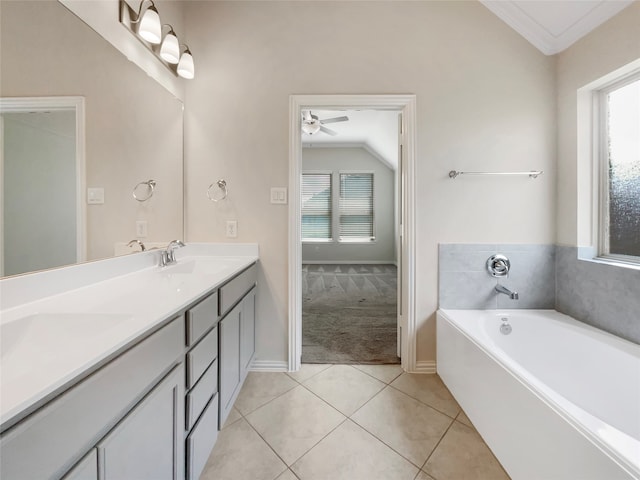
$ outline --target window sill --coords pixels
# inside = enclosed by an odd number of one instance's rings
[[[635,263],[631,261],[625,261],[622,259],[615,257],[611,257],[597,256],[594,251],[594,249],[589,247],[590,248],[578,249],[578,260],[619,268],[640,271],[640,263]]]
[[[334,243],[334,239],[302,239],[301,242],[303,244],[319,244],[317,243],[323,244],[327,244]]]

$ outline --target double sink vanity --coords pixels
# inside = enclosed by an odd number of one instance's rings
[[[0,478],[10,480],[57,478],[72,479],[198,479],[220,431],[240,390],[254,356],[258,245],[189,244],[176,253],[177,263],[162,268],[157,265],[159,252],[149,252],[1,280],[0,359]]]

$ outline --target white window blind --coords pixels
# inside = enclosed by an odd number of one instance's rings
[[[302,223],[301,228],[302,234],[302,240],[330,240],[332,237],[332,231],[331,227],[332,219],[332,206],[331,173],[304,173],[302,176]]]
[[[339,223],[339,230],[340,240],[345,241],[370,241],[374,240],[374,227],[373,202],[374,198],[373,185],[373,173],[340,173]]]

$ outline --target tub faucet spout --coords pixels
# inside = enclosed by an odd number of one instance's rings
[[[518,300],[520,295],[516,292],[510,290],[502,285],[498,284],[495,287],[495,291],[499,293],[502,293],[506,295],[511,299],[514,300]]]

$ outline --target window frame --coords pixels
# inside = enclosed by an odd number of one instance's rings
[[[337,187],[336,193],[337,207],[337,220],[336,224],[337,230],[337,237],[338,243],[347,244],[351,245],[356,244],[367,245],[376,243],[377,239],[376,216],[376,187],[375,189],[376,175],[374,170],[340,170],[336,172],[335,171]],[[372,233],[371,237],[358,237],[343,239],[340,234],[341,218],[342,214],[340,206],[340,184],[342,175],[371,175],[372,207],[371,218],[372,216]]]
[[[593,149],[595,156],[594,167],[594,191],[597,203],[595,210],[594,224],[595,228],[594,237],[596,241],[596,259],[605,261],[640,266],[640,256],[609,253],[610,196],[609,179],[608,124],[608,107],[607,96],[612,92],[640,80],[640,70],[635,70],[627,74],[620,76],[600,87],[594,93],[594,109],[596,114],[594,124],[594,144]]]
[[[300,173],[300,191],[302,196],[303,190],[303,179],[305,175],[329,175],[330,201],[329,223],[330,235],[328,238],[306,238],[303,236],[302,227],[304,214],[303,212],[304,208],[303,203],[301,200],[300,231],[300,241],[303,243],[333,243],[335,240],[334,218],[335,214],[334,203],[334,172],[330,170],[306,170]]]

